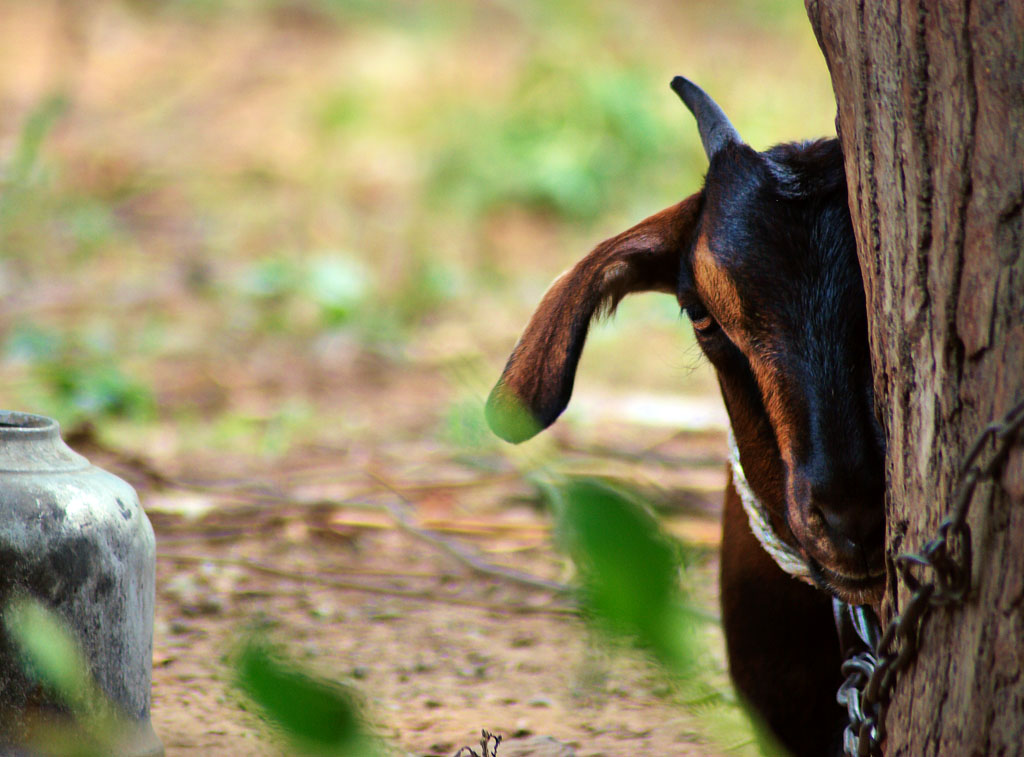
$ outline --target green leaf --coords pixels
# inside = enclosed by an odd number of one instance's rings
[[[268,720],[279,726],[297,747],[309,753],[366,757],[379,753],[379,747],[368,733],[350,693],[340,685],[313,677],[292,664],[283,662],[276,658],[264,643],[256,641],[247,644],[240,656],[237,669],[239,687],[262,708]]]
[[[661,530],[654,516],[642,504],[602,480],[570,479],[562,488],[562,528],[569,542],[570,551],[584,578],[586,602],[590,610],[614,631],[634,637],[658,657],[674,674],[683,676],[691,674],[701,653],[695,632],[698,623],[705,615],[687,603],[680,581],[680,562],[677,547]]]
[[[36,600],[18,597],[10,602],[3,615],[4,623],[9,634],[18,645],[22,662],[26,672],[56,694],[73,708],[85,704],[92,692],[92,683],[87,664],[76,640],[57,616]]]
[[[55,717],[51,720],[35,723],[27,737],[31,753],[67,755],[71,757],[94,757],[125,752],[123,744],[130,744],[138,725],[123,713],[117,705],[109,699],[93,678],[88,661],[72,631],[57,614],[38,600],[27,597],[16,597],[9,602],[2,614],[3,625],[16,648],[25,674],[40,684],[55,701],[65,704],[71,713],[71,718]]]

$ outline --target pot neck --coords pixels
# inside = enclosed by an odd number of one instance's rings
[[[61,472],[79,470],[89,467],[88,460],[71,449],[61,438],[59,424],[54,420],[44,416],[12,411],[0,410],[0,473]]]

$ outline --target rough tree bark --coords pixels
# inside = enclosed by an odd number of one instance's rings
[[[852,214],[867,293],[877,401],[888,440],[888,554],[920,548],[949,511],[959,463],[978,432],[1024,396],[1024,3],[1019,0],[805,0],[808,13],[830,70],[838,106],[837,126],[844,149]],[[1017,443],[996,485],[980,488],[970,513],[975,559],[971,593],[964,607],[936,610],[923,625],[920,657],[900,679],[888,717],[887,755],[1024,755],[1024,447]],[[886,613],[905,605],[908,595],[890,567]]]

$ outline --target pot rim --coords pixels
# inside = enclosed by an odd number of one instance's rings
[[[41,438],[59,435],[59,425],[57,421],[46,416],[16,411],[0,410],[0,440],[12,440],[30,437]]]

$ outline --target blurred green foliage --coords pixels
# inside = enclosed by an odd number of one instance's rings
[[[18,645],[25,670],[33,678],[45,686],[51,694],[57,696],[74,708],[83,709],[88,705],[93,686],[87,663],[73,637],[56,615],[35,599],[15,598],[9,602],[3,613],[4,624],[8,632]]]
[[[32,723],[26,746],[34,753],[64,755],[68,757],[104,757],[121,751],[121,742],[132,738],[134,725],[109,699],[94,681],[87,661],[76,639],[58,615],[36,599],[15,596],[3,609],[2,620],[8,636],[14,643],[26,673],[44,689],[52,700],[62,703],[68,708],[72,718]]]
[[[715,681],[705,626],[715,620],[691,600],[688,588],[694,579],[690,570],[698,561],[698,551],[666,535],[652,512],[629,490],[605,480],[573,477],[536,480],[556,515],[561,540],[580,572],[585,611],[613,638],[628,638],[653,655],[680,690],[685,707],[699,714],[703,733],[718,747],[731,754],[784,756],[784,751],[723,684]]]
[[[0,176],[0,257],[8,251],[7,227],[16,211],[27,202],[27,195],[36,190],[41,190],[46,177],[40,169],[40,154],[44,140],[69,105],[65,96],[52,95],[45,98],[28,114],[11,154],[4,162]]]
[[[339,684],[315,677],[292,662],[285,661],[262,640],[249,640],[242,649],[236,664],[238,687],[259,706],[268,722],[282,731],[296,752],[311,755],[333,755],[339,757],[372,757],[383,752],[381,745],[369,732],[351,692]]]
[[[579,66],[552,50],[536,55],[520,72],[509,101],[466,102],[445,117],[445,132],[429,176],[428,193],[438,201],[451,203],[458,211],[476,217],[506,206],[521,206],[538,212],[551,213],[570,222],[591,222],[616,202],[626,202],[628,193],[649,193],[651,187],[680,181],[679,173],[661,170],[678,152],[676,130],[657,118],[648,104],[663,92],[653,84],[663,84],[654,72],[639,68]],[[699,177],[695,164],[683,179],[694,185]]]
[[[289,308],[308,303],[314,308],[317,327],[337,327],[353,320],[373,293],[374,286],[371,273],[363,263],[352,256],[341,253],[321,253],[311,258],[279,257],[258,260],[245,267],[238,280],[239,293],[256,303],[261,311],[262,318],[261,329],[284,331],[294,330],[300,323],[290,321],[287,316]]]
[[[26,394],[35,408],[71,423],[90,418],[122,417],[141,423],[153,417],[155,402],[152,391],[147,384],[130,376],[120,367],[116,347],[101,333],[92,334],[38,327],[30,323],[20,323],[11,328],[4,343],[0,344],[0,358],[28,364],[31,368],[32,385]]]
[[[688,602],[685,592],[685,547],[663,533],[653,513],[625,491],[600,480],[571,478],[557,488],[559,523],[569,551],[582,576],[587,608],[613,631],[633,636],[676,675],[686,677],[693,675],[701,655],[696,625],[707,620],[706,614]]]

